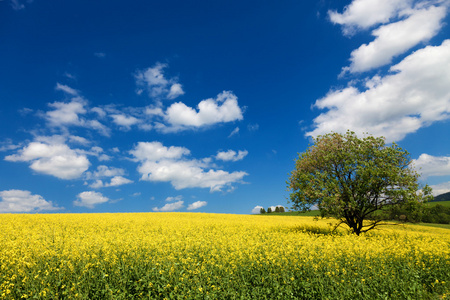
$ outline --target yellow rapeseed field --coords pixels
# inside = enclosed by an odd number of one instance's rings
[[[449,297],[450,279],[450,229],[404,225],[382,227],[359,237],[342,230],[332,234],[327,220],[314,221],[312,217],[176,213],[132,213],[128,214],[0,214],[0,264],[0,299],[225,299],[408,299],[440,299]]]

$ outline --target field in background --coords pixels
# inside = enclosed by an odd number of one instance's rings
[[[320,212],[317,210],[311,210],[313,211],[305,212],[292,211],[282,212],[274,212],[262,214],[262,215],[266,215],[268,216],[272,215],[283,216],[298,216],[302,217],[309,216],[320,216]]]
[[[58,299],[177,299],[232,299],[236,298],[251,299],[287,299],[292,298],[315,299],[418,299],[445,298],[450,289],[450,230],[414,225],[403,225],[383,228],[359,237],[349,234],[344,230],[334,233],[330,232],[329,220],[314,221],[312,217],[305,217],[176,213],[144,213],[140,214],[90,214],[0,215],[0,238],[2,242],[0,249],[0,299]]]
[[[438,204],[439,204],[446,207],[450,207],[450,201],[431,201],[433,202],[428,202],[428,204],[430,207],[435,206]]]

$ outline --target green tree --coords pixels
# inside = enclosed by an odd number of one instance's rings
[[[279,213],[280,211],[279,207],[278,206],[275,208],[275,212]]]
[[[272,213],[272,209],[270,206],[267,210],[267,213]]]
[[[279,209],[280,212],[283,213],[285,212],[285,208],[282,206],[280,206]]]
[[[264,208],[261,208],[260,210],[260,214],[265,214],[266,212]]]
[[[389,209],[403,207],[419,207],[431,197],[431,189],[427,186],[419,192],[418,181],[419,175],[410,165],[411,161],[408,152],[394,143],[388,147],[383,137],[368,136],[363,138],[358,138],[354,132],[348,130],[346,134],[331,133],[315,138],[314,143],[306,152],[299,154],[296,165],[287,183],[291,191],[290,198],[293,210],[308,211],[312,205],[317,205],[322,217],[333,217],[339,220],[335,228],[342,224],[348,225],[353,232],[358,235],[374,228],[390,218]]]

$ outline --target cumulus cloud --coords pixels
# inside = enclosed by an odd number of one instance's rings
[[[426,178],[432,176],[446,176],[450,175],[450,157],[440,156],[440,157],[429,155],[424,153],[420,155],[418,159],[412,160],[412,166],[421,174],[422,178]]]
[[[140,94],[145,90],[147,91],[150,97],[158,99],[163,98],[170,99],[174,99],[184,94],[182,87],[182,85],[178,82],[177,78],[173,78],[167,79],[164,75],[163,69],[167,68],[167,64],[157,62],[153,67],[148,68],[144,70],[138,70],[135,75],[136,83],[138,87],[137,93]]]
[[[78,178],[89,168],[90,163],[86,156],[70,148],[66,144],[59,142],[51,143],[40,141],[30,143],[22,149],[17,152],[19,153],[4,157],[6,161],[17,162],[30,162],[30,168],[36,172],[51,175],[61,179],[73,179]]]
[[[445,193],[450,192],[450,182],[446,182],[439,184],[435,185],[431,185],[432,191],[433,196],[437,196]]]
[[[188,205],[187,210],[193,210],[198,209],[202,207],[207,205],[207,202],[205,201],[197,201]]]
[[[129,152],[139,161],[157,161],[165,159],[178,159],[185,155],[189,155],[190,151],[186,148],[182,147],[174,147],[176,146],[167,147],[163,146],[161,142],[139,142],[135,148]]]
[[[112,177],[109,183],[107,181],[106,183],[99,179],[95,180],[90,186],[92,188],[98,188],[107,187],[120,186],[126,184],[133,183],[133,181],[126,178],[122,176],[115,176],[113,177]]]
[[[53,205],[51,201],[46,201],[42,196],[38,195],[33,195],[30,191],[22,190],[5,190],[0,192],[0,197],[3,201],[0,201],[0,213],[22,213],[31,212],[50,211],[62,209],[58,207]]]
[[[431,38],[436,35],[442,26],[442,21],[447,12],[447,6],[431,6],[427,8],[416,9],[409,12],[409,17],[404,20],[382,26],[372,32],[376,39],[368,44],[364,44],[351,53],[351,66],[344,68],[344,72],[349,72],[354,73],[367,71],[391,63],[393,57],[395,57],[405,52],[420,43],[427,41]]]
[[[133,124],[134,125],[139,124],[141,121],[138,119],[132,116],[128,116],[123,114],[114,114],[110,115],[116,125],[118,125],[127,130],[129,130]]]
[[[176,201],[178,202],[169,203],[160,208],[156,207],[155,206],[152,210],[156,212],[165,212],[174,211],[180,209],[184,207],[184,201]]]
[[[126,184],[132,183],[133,181],[121,176],[115,176],[111,179],[110,183],[106,184],[107,187],[116,186],[118,186]]]
[[[236,154],[236,152],[232,150],[227,150],[229,151],[219,152],[217,153],[216,158],[216,159],[224,161],[238,161],[243,159],[248,153],[249,152],[245,150],[243,151],[239,150]]]
[[[171,85],[169,92],[167,96],[168,99],[174,99],[184,94],[185,93],[182,88],[182,85],[178,83],[175,83]]]
[[[172,197],[171,196],[166,198],[165,201],[168,202],[179,201],[183,199],[183,196],[179,195],[178,196]]]
[[[358,30],[367,29],[375,25],[387,23],[401,11],[411,6],[412,0],[355,0],[345,7],[343,13],[339,13],[335,11],[329,11],[328,14],[332,23],[342,25],[342,30],[345,35],[352,35]]]
[[[243,172],[235,172],[231,173],[221,170],[213,170],[208,167],[208,160],[198,160],[185,158],[190,154],[189,150],[183,147],[166,147],[158,142],[140,142],[130,153],[135,157],[135,161],[140,163],[138,170],[141,175],[141,180],[157,182],[170,182],[175,189],[194,188],[194,187],[203,188],[210,188],[211,191],[221,191],[224,186],[229,186],[233,183],[240,182],[247,173]]]
[[[259,206],[255,206],[252,210],[251,213],[254,214],[259,214],[261,209],[264,207],[257,205]]]
[[[134,182],[122,176],[125,175],[125,170],[120,168],[109,167],[104,165],[97,166],[97,171],[91,172],[86,172],[86,180],[95,180],[89,187],[96,188],[107,187],[118,186]],[[110,182],[104,183],[102,178],[107,178],[109,177],[111,178]]]
[[[109,129],[97,120],[93,119],[90,120],[84,117],[88,112],[87,106],[88,102],[81,97],[75,96],[68,102],[55,102],[48,104],[52,110],[48,111],[43,115],[47,122],[50,127],[61,128],[63,129],[71,126],[75,126],[88,128],[96,130],[103,135],[108,136],[109,134]],[[98,113],[98,109],[93,111]]]
[[[390,74],[383,77],[375,76],[365,81],[366,89],[362,91],[353,86],[330,92],[324,98],[317,100],[314,107],[328,110],[314,119],[315,129],[305,134],[309,136],[315,136],[333,131],[344,133],[349,129],[361,134],[366,132],[378,136],[385,136],[388,142],[401,140],[408,134],[416,131],[435,122],[449,119],[450,115],[450,64],[450,40],[446,40],[439,46],[428,46],[413,53],[398,64],[390,67]]]
[[[76,206],[80,206],[89,208],[93,209],[96,205],[108,202],[110,200],[109,199],[101,194],[102,193],[91,191],[86,191],[79,194],[78,193],[77,199],[72,203]]]
[[[174,103],[166,110],[164,118],[169,125],[170,126],[161,128],[166,131],[177,131],[189,128],[198,128],[204,126],[220,123],[236,121],[243,119],[243,113],[240,107],[239,107],[236,95],[229,91],[224,91],[215,98],[212,98],[201,101],[198,105],[196,109],[187,106],[181,102]]]
[[[79,115],[85,114],[86,112],[85,106],[88,102],[79,97],[74,97],[71,101],[67,103],[63,102],[58,102],[50,103],[49,105],[53,110],[46,112],[45,116],[50,125],[56,127],[67,126],[69,125],[82,126],[84,122],[80,119]]]

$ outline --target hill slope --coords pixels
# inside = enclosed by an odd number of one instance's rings
[[[450,201],[450,192],[448,192],[443,194],[442,194],[435,197],[434,196],[434,200],[430,202],[445,201]]]

